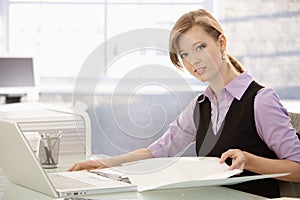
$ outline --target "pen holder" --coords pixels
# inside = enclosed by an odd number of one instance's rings
[[[38,156],[38,150],[40,145],[40,141],[41,137],[39,133],[37,132],[25,132],[24,134],[33,152]]]
[[[61,134],[54,135],[50,134],[42,134],[41,137],[40,145],[39,150],[39,158],[43,168],[51,169],[49,168],[56,168],[58,167],[59,153],[60,142]]]

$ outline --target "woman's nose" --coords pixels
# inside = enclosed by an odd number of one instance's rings
[[[196,54],[198,53],[193,52],[195,53],[190,54],[189,61],[189,62],[194,68],[198,68],[197,67],[201,61],[199,55]]]

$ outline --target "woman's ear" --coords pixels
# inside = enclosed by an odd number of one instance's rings
[[[220,48],[221,52],[224,52],[226,49],[226,38],[224,34],[221,34],[219,37],[218,43],[219,43]]]

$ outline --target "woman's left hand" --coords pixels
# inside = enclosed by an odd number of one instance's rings
[[[224,163],[227,158],[232,158],[232,163],[230,167],[231,171],[233,169],[237,169],[244,170],[246,165],[247,161],[246,153],[238,149],[229,149],[229,150],[225,152],[222,154],[220,159],[220,163]]]

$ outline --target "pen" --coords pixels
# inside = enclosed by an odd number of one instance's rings
[[[56,164],[56,163],[53,156],[53,151],[55,147],[57,144],[58,140],[60,140],[62,132],[60,130],[56,135],[52,135],[43,133],[41,134],[42,140],[42,142],[44,146],[45,153],[46,159],[43,163],[43,164],[47,164],[51,165],[52,164]],[[53,144],[51,144],[51,140],[54,140]]]

